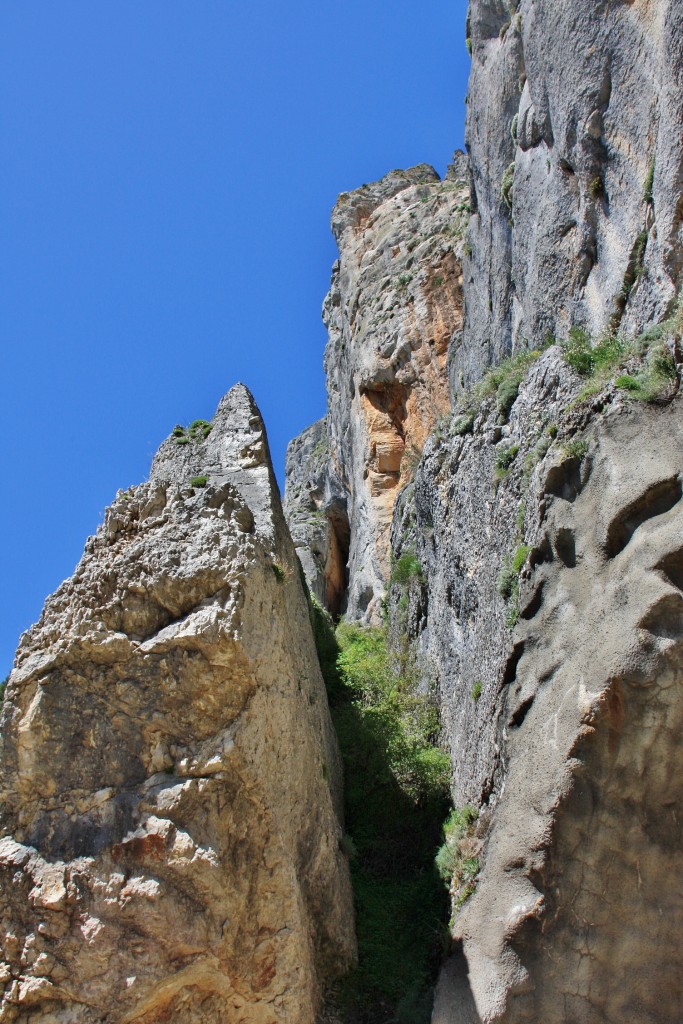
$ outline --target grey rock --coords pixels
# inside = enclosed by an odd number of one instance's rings
[[[478,377],[485,366],[525,344],[537,345],[549,337],[565,337],[572,324],[584,325],[593,336],[616,326],[632,334],[669,312],[681,283],[683,139],[682,87],[683,11],[677,0],[608,3],[572,0],[546,4],[536,0],[471,0],[468,29],[473,48],[466,135],[472,175],[472,214],[468,238],[473,252],[466,268],[466,318],[463,344],[454,359],[465,386]],[[503,199],[501,186],[508,167],[512,178],[510,210]],[[646,182],[654,165],[651,198],[646,197]]]
[[[23,1024],[89,1024],[170,1019],[209,1024],[227,1019],[264,1024],[293,1020],[313,1023],[325,984],[349,967],[354,955],[352,899],[346,857],[341,851],[341,771],[295,555],[281,509],[261,417],[248,390],[239,384],[220,402],[209,436],[167,439],[155,458],[149,482],[119,493],[73,575],[47,601],[40,621],[23,637],[3,705],[0,738],[0,1020]]]
[[[441,974],[433,1024],[624,1021],[658,1024],[678,1019],[683,1008],[683,983],[677,937],[683,922],[683,894],[667,881],[680,857],[683,758],[678,740],[683,711],[678,685],[683,667],[683,609],[680,538],[683,527],[683,409],[679,398],[659,409],[628,402],[612,387],[591,405],[571,403],[582,385],[553,347],[534,364],[503,427],[491,399],[485,400],[470,434],[434,442],[426,450],[413,486],[401,495],[393,535],[395,552],[412,545],[423,567],[423,582],[411,590],[408,621],[424,672],[438,685],[444,733],[452,755],[454,804],[479,807],[480,868],[475,894],[453,915],[452,934],[457,952]],[[519,623],[511,629],[505,624],[509,608],[497,589],[505,562],[523,542],[530,548],[519,577]],[[507,474],[495,485],[497,455],[520,446]]]

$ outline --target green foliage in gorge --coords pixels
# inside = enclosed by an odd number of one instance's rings
[[[358,968],[342,982],[334,996],[345,1018],[361,1024],[427,1024],[431,1013],[432,989],[442,952],[449,903],[433,863],[441,838],[441,825],[447,812],[450,759],[437,745],[439,722],[437,709],[430,697],[419,692],[414,679],[395,670],[384,629],[366,629],[342,622],[335,631],[330,617],[312,599],[312,615],[317,647],[344,764],[346,848],[352,851],[350,864],[355,896],[359,958]]]

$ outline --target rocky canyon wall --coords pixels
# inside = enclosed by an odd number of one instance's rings
[[[157,454],[148,483],[120,492],[71,579],[58,589],[20,645],[0,723],[0,1020],[20,1024],[218,1024],[315,1024],[325,990],[355,962],[353,904],[342,824],[342,778],[299,562],[312,595],[333,614],[364,625],[383,624],[423,691],[435,696],[452,769],[451,796],[468,833],[452,843],[450,946],[436,994],[432,1024],[670,1024],[683,1018],[682,874],[683,766],[683,414],[682,410],[683,8],[677,0],[471,0],[468,24],[472,61],[466,143],[443,180],[424,164],[339,196],[331,221],[339,252],[325,306],[328,413],[288,446],[283,517],[261,419],[248,391],[239,384],[223,399],[213,421],[176,429]]]
[[[680,957],[674,950],[683,920],[683,889],[667,883],[680,865],[683,792],[676,781],[682,770],[683,598],[681,592],[683,418],[674,383],[659,409],[631,403],[618,388],[608,387],[594,405],[573,404],[583,384],[553,347],[539,358],[523,383],[507,424],[501,427],[494,399],[485,400],[470,434],[429,442],[413,486],[404,494],[393,534],[397,555],[407,546],[417,554],[423,573],[411,586],[408,623],[425,672],[438,679],[444,736],[453,759],[453,803],[478,809],[475,845],[478,867],[476,890],[455,912],[450,926],[458,950],[442,974],[434,1023],[634,1020],[647,1024],[677,1020],[683,1006]],[[615,972],[628,981],[614,985]]]
[[[336,612],[345,609],[352,618],[377,623],[390,571],[389,535],[397,491],[411,476],[427,436],[449,411],[448,356],[453,337],[461,330],[463,312],[461,267],[465,228],[469,212],[465,161],[459,153],[443,182],[431,167],[422,165],[407,171],[393,171],[380,181],[340,196],[332,215],[332,227],[340,252],[322,314],[329,333],[325,359],[329,411],[326,420],[293,442],[288,455],[285,511],[312,589]]]
[[[329,416],[290,446],[286,509],[308,577],[322,602],[360,622],[378,622],[385,603],[390,636],[409,643],[425,686],[438,691],[443,741],[453,760],[453,804],[478,816],[463,847],[473,876],[465,892],[453,877],[452,951],[439,982],[433,1024],[598,1024],[663,1024],[683,1018],[682,966],[677,937],[681,927],[681,761],[683,618],[681,564],[683,424],[680,400],[683,179],[683,10],[678,3],[471,0],[467,30],[473,58],[467,124],[469,194],[458,193],[458,207],[466,223],[443,275],[457,300],[444,306],[446,357],[425,362],[410,356],[398,372],[392,317],[376,317],[373,277],[379,247],[365,213],[382,182],[341,199],[332,221],[341,251],[326,304]],[[396,415],[396,384],[406,409],[415,390],[424,409],[435,387],[440,403],[407,468],[405,429]],[[379,211],[393,220],[392,252],[411,251],[420,222],[397,209],[413,192],[404,188]],[[331,559],[329,508],[345,525]],[[411,579],[392,579],[391,565],[404,557]],[[431,338],[429,317],[408,321],[420,332]]]
[[[577,323],[596,335],[613,325],[634,333],[670,312],[681,283],[683,228],[683,134],[681,44],[683,36],[683,11],[678,0],[520,0],[472,0],[467,23],[472,62],[467,109],[466,141],[470,159],[472,216],[469,228],[470,255],[465,265],[466,329],[455,362],[466,385],[480,375],[483,367],[527,343],[539,344],[547,337],[563,336]]]
[[[341,851],[341,771],[295,554],[281,511],[262,420],[247,389],[238,384],[222,401],[212,422],[177,431],[158,451],[149,482],[119,494],[73,575],[47,602],[42,617],[21,642],[4,701],[0,731],[0,1020],[22,1024],[197,1022],[313,1022],[324,985],[348,968],[354,957],[353,907],[346,856]]]

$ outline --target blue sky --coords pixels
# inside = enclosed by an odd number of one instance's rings
[[[336,194],[377,178],[390,169],[430,161],[442,174],[453,150],[463,144],[464,101],[469,63],[464,41],[466,0],[366,0],[233,3],[229,0],[23,0],[2,5],[0,20],[0,320],[4,371],[0,375],[2,594],[0,613],[0,681],[9,670],[19,634],[38,618],[44,599],[73,569],[117,489],[145,479],[154,451],[176,423],[211,416],[221,395],[239,379],[251,387],[264,417],[280,481],[287,441],[326,411],[322,359],[325,337],[319,314],[336,251],[328,226]]]

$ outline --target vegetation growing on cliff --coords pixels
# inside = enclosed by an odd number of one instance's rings
[[[366,629],[343,623],[334,631],[330,618],[313,602],[317,647],[344,763],[346,828],[352,853],[351,868],[355,897],[359,951],[359,967],[342,983],[336,996],[346,1018],[364,1024],[399,1021],[405,1024],[428,1022],[431,1009],[431,989],[442,951],[448,902],[433,863],[441,838],[441,826],[448,809],[449,758],[436,744],[439,722],[437,709],[429,699],[417,692],[413,678],[394,669],[384,629]]]
[[[188,444],[192,441],[199,442],[206,439],[211,431],[213,426],[212,422],[207,421],[203,419],[199,419],[192,422],[188,428],[178,424],[173,428],[172,435],[177,445],[184,445]]]
[[[497,584],[498,593],[509,603],[506,618],[506,624],[510,629],[515,626],[519,617],[519,575],[526,562],[531,550],[530,545],[520,544],[512,555],[506,556],[502,569],[498,577]]]
[[[460,434],[468,432],[471,428],[474,419],[486,398],[495,395],[499,424],[507,423],[512,406],[518,395],[520,387],[530,367],[542,354],[542,349],[524,349],[503,361],[488,371],[479,382],[468,391],[459,396],[457,403],[457,411],[459,415],[455,418],[453,432]]]
[[[613,381],[614,385],[634,399],[652,401],[666,396],[677,377],[677,366],[672,354],[664,341],[667,335],[680,335],[683,331],[683,307],[679,307],[670,319],[652,327],[635,339],[609,333],[598,339],[592,339],[586,331],[578,327],[571,328],[567,339],[560,344],[567,363],[582,376],[588,379],[576,401],[582,401],[599,393]]]
[[[444,842],[437,854],[435,860],[437,871],[451,893],[454,914],[474,892],[479,868],[478,854],[480,845],[474,837],[474,830],[478,815],[476,810],[470,806],[462,808],[453,808],[443,826]]]

